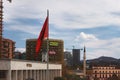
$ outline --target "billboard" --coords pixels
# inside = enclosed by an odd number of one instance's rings
[[[49,42],[50,46],[58,46],[58,42],[50,42],[50,44]]]

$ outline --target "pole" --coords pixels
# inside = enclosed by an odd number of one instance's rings
[[[47,80],[49,80],[49,34],[48,32],[47,43],[47,71],[46,76]],[[47,24],[48,27],[48,31],[49,29],[49,10],[47,10],[48,23],[48,26]]]

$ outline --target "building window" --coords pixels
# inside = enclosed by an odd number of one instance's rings
[[[95,71],[95,74],[97,74],[97,71]]]
[[[114,75],[114,70],[113,73]]]
[[[111,71],[108,72],[111,73]]]
[[[104,75],[103,73],[103,77],[104,79]]]
[[[95,73],[95,78],[97,78],[97,75]]]

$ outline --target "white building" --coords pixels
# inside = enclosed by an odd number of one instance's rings
[[[47,71],[47,64],[45,63],[43,63],[35,61],[19,60],[14,60],[6,59],[8,60],[4,59],[0,59],[0,80],[47,80],[47,76],[46,77]],[[54,77],[61,77],[62,75],[62,65],[60,64],[49,64],[49,74],[48,78],[49,78],[48,80],[54,80]]]

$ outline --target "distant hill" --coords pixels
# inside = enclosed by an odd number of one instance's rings
[[[118,59],[111,57],[102,56],[100,57],[95,59],[87,60],[87,64],[90,66],[108,66],[113,65],[120,66],[120,59]]]

